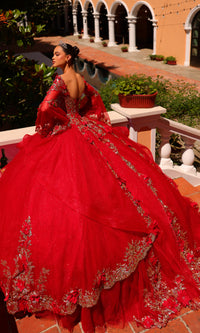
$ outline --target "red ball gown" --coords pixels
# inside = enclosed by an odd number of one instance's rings
[[[80,100],[75,100],[71,98],[61,77],[57,76],[38,110],[36,125],[36,133],[32,136],[27,135],[19,145],[20,150],[16,157],[8,164],[0,179],[0,281],[8,311],[15,316],[19,313],[56,314],[64,326],[71,329],[81,320],[84,332],[93,332],[95,327],[111,325],[134,320],[146,328],[163,326],[184,307],[196,309],[200,308],[200,217],[198,205],[181,196],[174,182],[165,176],[153,160],[150,152],[144,147],[130,140],[111,127],[102,101],[98,93],[86,83],[85,92]]]

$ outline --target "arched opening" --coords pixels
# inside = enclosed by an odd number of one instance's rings
[[[102,39],[108,39],[108,26],[107,11],[106,6],[103,4],[102,4],[99,12],[100,14],[99,21],[100,33],[100,37],[102,37]]]
[[[126,44],[130,43],[129,42],[128,27],[128,22],[126,18],[127,16],[127,12],[125,8],[122,4],[119,4],[116,9],[115,16],[115,39],[116,43],[121,44],[121,43]]]
[[[72,6],[71,2],[67,1],[66,0],[66,4],[64,6],[64,33],[69,35],[72,34],[73,34],[73,27],[72,10]]]
[[[94,36],[95,35],[94,30],[94,21],[93,12],[94,12],[92,4],[90,3],[88,6],[87,12],[88,14],[87,13],[88,27],[88,33],[90,36]]]
[[[140,49],[146,48],[150,49],[153,49],[153,28],[151,20],[152,19],[152,15],[148,7],[144,5],[142,5],[139,10],[138,13],[137,17],[136,30],[136,44],[139,50]]]
[[[195,16],[192,23],[192,28],[191,45],[191,65],[196,67],[200,67],[200,10]]]
[[[80,3],[78,3],[77,8],[77,29],[79,34],[81,34],[83,30],[83,22],[82,13],[82,9]]]

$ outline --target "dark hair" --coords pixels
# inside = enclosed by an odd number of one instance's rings
[[[80,50],[79,49],[77,46],[73,46],[69,44],[62,42],[61,41],[58,45],[62,47],[63,51],[68,55],[68,54],[71,55],[71,62],[69,63],[73,64],[75,59],[78,55]]]

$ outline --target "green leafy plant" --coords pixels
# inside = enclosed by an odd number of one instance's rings
[[[5,43],[6,45],[13,44],[17,44],[19,47],[32,45],[34,41],[34,37],[42,32],[44,28],[44,25],[38,24],[40,25],[36,25],[33,23],[29,23],[27,22],[26,13],[17,9],[13,9],[15,10],[10,11],[12,10],[6,11],[0,10],[0,39],[1,43]]]
[[[166,57],[164,61],[165,63],[172,62],[176,62],[176,58],[173,56],[170,56]]]
[[[126,96],[127,95],[143,95],[152,94],[156,92],[157,91],[157,87],[155,82],[154,82],[150,76],[147,76],[142,74],[138,74],[138,75],[135,74],[131,76],[121,77],[115,80],[115,86],[112,92],[116,95],[122,94]]]
[[[128,51],[128,47],[126,46],[122,46],[121,48],[122,52],[127,52]]]
[[[151,60],[156,60],[156,56],[158,55],[155,54],[150,54],[149,56]]]
[[[7,50],[0,52],[0,74],[1,72],[0,81],[0,129],[10,129],[34,125],[37,112],[37,108],[42,100],[46,92],[52,83],[53,82],[54,74],[56,69],[45,66],[45,64],[38,65],[35,61],[29,60],[20,55],[16,57]]]
[[[187,125],[195,127],[198,126],[199,128],[200,108],[200,93],[195,86],[182,80],[172,81],[168,80],[161,76],[157,76],[158,77],[150,79],[154,82],[155,87],[158,92],[156,99],[156,104],[166,108],[167,112],[163,116],[170,119],[181,122]],[[118,103],[118,97],[116,94],[117,82],[121,80],[124,81],[124,78],[121,77],[110,80],[106,84],[102,85],[99,91],[107,110],[110,111],[110,104],[114,103]],[[127,94],[132,90],[126,87]],[[121,86],[121,90],[124,84],[125,86],[124,82]]]
[[[163,61],[165,57],[162,55],[156,55],[156,59],[155,57],[156,61]]]
[[[36,25],[41,23],[42,22],[45,26],[43,33],[47,34],[52,33],[55,29],[53,24],[52,24],[57,14],[62,16],[63,12],[63,6],[68,5],[70,3],[64,0],[30,0],[25,2],[25,7],[27,11],[27,15],[28,19],[30,22],[34,22]]]
[[[105,48],[107,46],[107,42],[103,41],[102,44]]]

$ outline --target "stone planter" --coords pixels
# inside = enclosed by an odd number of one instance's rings
[[[119,101],[119,103],[121,107],[130,108],[150,108],[154,107],[157,93],[156,91],[154,94],[148,95],[130,95],[124,96],[126,95],[120,94],[118,95]]]

